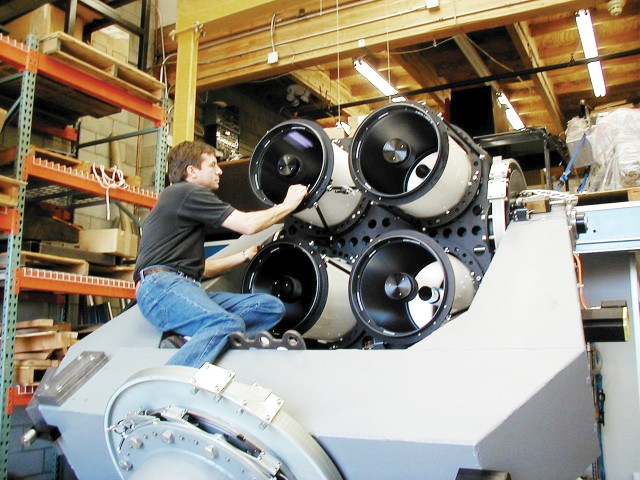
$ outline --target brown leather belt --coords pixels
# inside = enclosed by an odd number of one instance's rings
[[[195,282],[198,282],[194,277],[189,276],[178,270],[174,268],[163,266],[150,266],[152,267],[143,268],[134,279],[134,281],[136,284],[145,279],[145,277],[155,273],[164,272],[173,273],[184,277]]]

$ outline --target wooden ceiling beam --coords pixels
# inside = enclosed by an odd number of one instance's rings
[[[538,52],[535,40],[530,33],[526,22],[522,22],[507,26],[507,30],[520,56],[525,68],[537,68],[545,65]],[[554,87],[546,72],[541,72],[532,76],[535,88],[548,111],[552,122],[548,127],[551,132],[556,134],[565,130],[565,123],[554,91]]]
[[[575,50],[574,52],[575,58],[584,58],[582,47],[576,30],[574,37],[570,38],[564,45],[561,43],[558,37],[555,42],[548,42],[545,47],[541,47],[538,41],[539,53],[548,59],[548,63],[560,63],[569,61],[571,58],[567,53],[567,49],[566,45],[575,45]],[[599,43],[599,53],[602,55],[626,51],[631,49],[638,44],[640,28],[634,32],[633,31],[606,36]]]
[[[456,44],[472,67],[479,77],[488,77],[493,74],[478,53],[476,48],[465,34],[461,34],[453,37]],[[500,84],[496,81],[492,81],[485,84],[492,86],[494,93],[500,92],[501,90]]]
[[[434,68],[424,59],[418,53],[403,53],[401,49],[396,56],[396,60],[415,81],[419,86],[419,88],[425,88],[433,85],[444,84],[446,80],[438,76]],[[448,96],[447,91],[437,91],[429,94],[430,97],[437,106],[437,110],[445,110],[445,103]]]
[[[546,15],[590,6],[592,2],[585,0],[560,0],[553,2],[539,0],[517,3],[506,3],[502,0],[468,0],[464,2],[441,2],[440,9],[428,10],[423,3],[409,0],[360,0],[341,5],[337,15],[334,9],[323,12],[306,10],[303,16],[275,23],[274,45],[279,54],[279,61],[275,64],[267,64],[267,55],[272,50],[271,34],[268,23],[257,25],[251,30],[236,33],[227,25],[228,17],[206,22],[206,11],[202,16],[207,37],[201,40],[199,51],[198,86],[207,90],[280,74],[330,61],[339,53],[348,57],[362,55],[367,49],[372,52],[401,47],[480,29],[505,25],[537,15]],[[280,2],[262,2],[265,11],[270,5],[275,13],[281,11]],[[300,7],[305,2],[291,1],[283,2],[288,9]],[[243,18],[248,21],[252,16],[245,12]],[[208,7],[207,12],[216,9],[216,5]]]
[[[593,23],[596,30],[596,35],[601,32],[604,27],[607,32],[624,31],[633,31],[633,29],[638,27],[638,20],[636,12],[631,8],[623,9],[622,15],[616,16],[613,22],[611,15],[606,11],[601,12],[599,9],[590,8]],[[574,17],[563,17],[552,20],[546,18],[544,22],[540,22],[532,20],[530,26],[531,34],[536,38],[555,35],[559,32],[578,29]]]

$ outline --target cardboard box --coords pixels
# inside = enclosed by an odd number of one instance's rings
[[[137,257],[138,243],[139,239],[137,235],[115,228],[113,229],[80,230],[79,235],[79,244],[80,248],[88,251],[102,253],[107,253],[125,257]]]
[[[9,31],[9,35],[12,39],[25,42],[29,33],[41,38],[57,31],[64,31],[65,21],[65,12],[62,10],[50,4],[46,4],[4,25],[4,28]],[[73,36],[78,39],[82,40],[84,21],[81,17],[76,16],[75,27]]]

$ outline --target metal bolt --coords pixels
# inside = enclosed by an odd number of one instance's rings
[[[218,457],[218,450],[212,445],[207,445],[204,449],[205,453],[212,459],[214,459]]]
[[[139,437],[133,436],[131,437],[130,438],[130,444],[132,448],[138,449],[142,447],[143,446],[143,442]]]
[[[160,436],[161,440],[165,443],[170,444],[174,442],[174,438],[172,432],[168,430],[165,430]]]

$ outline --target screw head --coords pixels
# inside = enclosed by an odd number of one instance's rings
[[[160,436],[161,440],[165,443],[170,444],[174,442],[174,437],[171,431],[167,430],[165,430]]]
[[[214,459],[218,457],[218,451],[215,446],[211,445],[207,445],[204,449],[206,454],[212,459]]]
[[[143,442],[139,437],[133,436],[129,439],[131,447],[137,449],[141,448],[143,446]]]

